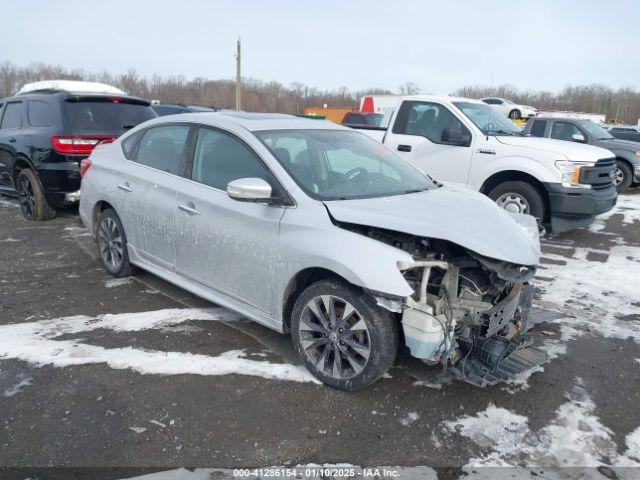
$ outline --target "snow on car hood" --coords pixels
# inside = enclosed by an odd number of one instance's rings
[[[496,140],[505,145],[525,148],[529,148],[556,154],[559,160],[567,159],[573,161],[595,162],[601,159],[616,157],[613,153],[606,149],[590,145],[567,141],[528,136],[505,136],[496,136]]]
[[[539,237],[536,230],[532,233],[526,226],[514,220],[511,215],[499,207],[484,195],[472,191],[448,187],[441,188],[410,194],[364,199],[325,201],[326,206],[333,218],[341,222],[381,228],[423,237],[435,238],[449,241],[484,256],[516,264],[530,266],[538,265],[540,253]]]

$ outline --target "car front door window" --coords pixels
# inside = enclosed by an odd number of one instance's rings
[[[260,178],[270,183],[269,172],[259,158],[243,142],[224,132],[205,128],[201,128],[198,132],[195,149],[191,177],[195,181],[225,191],[229,182],[243,178]]]
[[[421,136],[426,138],[433,143],[448,144],[448,137],[452,131],[456,131],[462,134],[470,135],[465,126],[445,107],[439,104],[431,103],[414,102],[411,106],[406,121],[406,126],[403,132],[396,132],[410,135]]]
[[[570,123],[566,122],[555,122],[552,128],[551,134],[551,138],[560,140],[571,141],[575,142],[578,141],[574,136],[584,138],[584,135],[580,129],[574,125]]]

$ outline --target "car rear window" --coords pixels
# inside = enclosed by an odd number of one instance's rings
[[[120,133],[156,116],[152,109],[145,103],[125,102],[120,99],[91,99],[70,99],[65,102],[65,111],[68,122],[73,129],[82,130],[108,131]]]

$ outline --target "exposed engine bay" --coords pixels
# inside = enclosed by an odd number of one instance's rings
[[[405,342],[413,356],[431,364],[442,364],[443,368],[451,368],[457,377],[478,386],[490,385],[507,379],[515,374],[543,363],[548,359],[546,353],[534,347],[526,334],[530,328],[529,321],[534,287],[529,282],[536,272],[536,266],[523,266],[484,257],[465,248],[444,240],[423,238],[378,228],[342,224],[341,226],[404,250],[412,255],[414,261],[397,265],[415,293],[395,305],[378,298],[378,304],[400,315]]]

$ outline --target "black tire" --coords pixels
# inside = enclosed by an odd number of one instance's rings
[[[361,290],[343,281],[336,279],[325,279],[317,282],[308,287],[300,294],[293,307],[291,322],[291,333],[293,346],[302,362],[311,373],[328,386],[338,389],[351,391],[365,388],[382,376],[394,362],[398,347],[399,338],[398,323],[391,313],[378,306],[372,298]],[[322,303],[321,296],[333,298],[335,326],[333,332],[339,338],[332,340],[320,331],[309,329],[310,321],[317,320],[313,328],[320,326],[321,320],[312,313],[309,304],[315,300]],[[346,309],[346,301],[356,310],[345,319],[341,319]],[[331,323],[326,310],[323,306],[324,322]],[[325,342],[317,346],[303,346],[303,342],[312,343]],[[340,366],[336,376],[336,365]],[[366,331],[356,325],[363,327],[361,320]],[[361,350],[367,355],[360,355]],[[351,347],[356,346],[359,350]]]
[[[131,275],[135,273],[135,268],[130,264],[128,256],[126,236],[121,222],[116,212],[112,209],[106,209],[99,213],[96,224],[97,226],[96,238],[97,236],[98,251],[102,264],[109,274],[115,277],[123,277]]]
[[[512,109],[509,114],[509,118],[513,120],[518,120],[522,118],[520,110],[516,109]]]
[[[33,170],[29,168],[21,169],[16,178],[16,189],[21,210],[24,218],[34,221],[43,221],[55,218],[56,214],[55,210],[46,199],[44,192],[37,176]]]
[[[512,209],[506,207],[511,205],[508,198],[513,198],[513,205],[519,205],[524,208],[524,205],[518,201],[518,197],[524,200],[526,204],[526,211],[520,211],[520,213],[526,213],[537,218],[539,222],[544,221],[545,207],[545,203],[543,195],[538,188],[529,183],[522,181],[508,181],[498,185],[489,192],[488,196],[504,209],[511,211],[515,211],[515,207]]]
[[[622,175],[622,180],[616,186],[617,192],[621,193],[627,190],[631,185],[633,181],[633,171],[631,167],[628,163],[623,160],[616,160],[617,168],[616,175]]]

